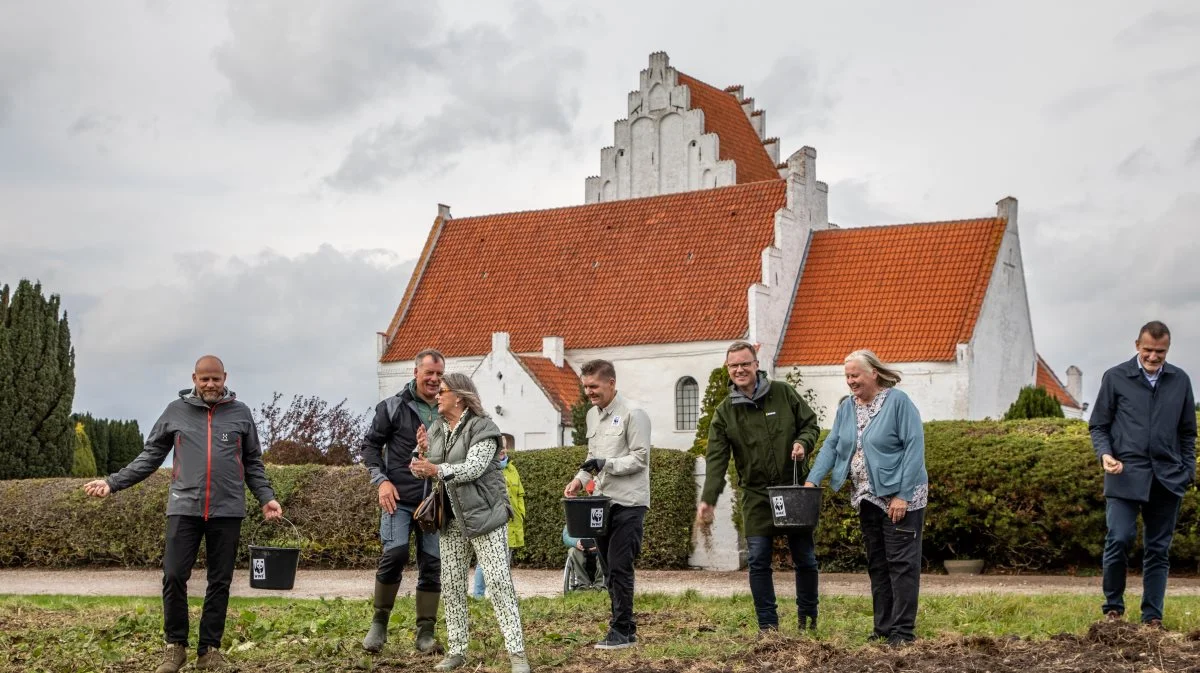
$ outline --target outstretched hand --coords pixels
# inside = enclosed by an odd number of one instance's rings
[[[583,486],[579,479],[574,479],[564,488],[564,497],[573,497],[582,490]]]
[[[87,495],[102,498],[108,496],[111,492],[111,488],[105,479],[98,479],[87,483],[83,487]]]

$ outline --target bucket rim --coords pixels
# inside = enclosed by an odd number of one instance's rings
[[[597,503],[604,502],[612,502],[612,497],[605,495],[588,495],[584,496],[562,497],[560,501],[565,502]]]
[[[769,486],[767,491],[776,490],[803,490],[818,491],[822,490],[822,486],[788,485],[779,485],[777,486]]]
[[[282,547],[261,545],[249,544],[248,547],[252,552],[255,550],[265,550],[297,552],[301,552],[303,550],[299,547]]]

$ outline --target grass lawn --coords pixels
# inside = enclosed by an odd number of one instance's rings
[[[822,597],[820,627],[815,639],[797,633],[791,605],[781,606],[781,634],[758,640],[750,597],[706,598],[690,592],[678,596],[638,595],[639,647],[617,652],[595,651],[590,645],[603,635],[608,613],[607,595],[581,592],[564,598],[533,598],[521,602],[528,654],[534,670],[696,672],[814,670],[845,671],[954,670],[1026,673],[1032,670],[1079,671],[1200,671],[1200,597],[1167,597],[1167,635],[1126,624],[1097,624],[1100,596],[1067,595],[980,595],[923,597],[918,621],[920,645],[894,650],[865,642],[872,626],[869,598]],[[411,651],[413,599],[398,600],[388,645],[380,656],[365,656],[359,645],[371,616],[370,602],[232,598],[224,646],[241,671],[429,671],[438,658],[420,657]],[[0,595],[0,671],[152,671],[161,658],[161,604],[159,599]],[[472,640],[466,670],[508,671],[507,656],[488,601],[471,601]],[[201,602],[193,599],[191,613],[193,647]],[[439,638],[444,640],[444,625],[439,622]]]

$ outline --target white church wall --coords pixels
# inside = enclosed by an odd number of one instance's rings
[[[693,549],[688,561],[689,566],[702,568],[706,570],[722,570],[727,571],[738,570],[741,566],[740,538],[734,523],[733,512],[734,491],[726,475],[724,488],[716,504],[713,524],[707,537],[695,531],[693,541]],[[706,460],[701,456],[695,463],[695,478],[697,486],[697,505],[706,477]]]
[[[471,376],[486,410],[503,433],[513,435],[515,451],[563,446],[561,428],[562,415],[509,349],[508,334],[493,334],[493,351],[483,358]]]
[[[976,420],[988,417],[995,419],[1001,418],[1018,395],[1020,389],[1036,381],[1037,358],[1028,303],[1017,224],[1017,201],[1009,198],[999,202],[999,216],[1008,218],[1008,223],[970,345],[968,359],[970,371],[970,403],[967,418]]]

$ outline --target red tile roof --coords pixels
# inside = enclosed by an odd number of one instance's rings
[[[678,84],[689,86],[692,109],[700,109],[704,111],[705,133],[715,133],[719,138],[719,160],[734,160],[736,167],[736,182],[740,184],[779,179],[779,173],[746,115],[739,100],[732,93],[718,89],[680,72],[677,79]]]
[[[420,348],[437,347],[450,357],[488,354],[492,332],[509,332],[513,352],[540,352],[543,336],[561,336],[571,349],[627,345],[736,339],[747,333],[747,288],[761,279],[761,250],[773,244],[775,212],[786,205],[786,181],[776,178],[770,181],[681,193],[544,210],[438,220],[392,324],[389,345],[382,362],[408,361]]]
[[[782,366],[841,364],[848,353],[861,348],[873,349],[885,362],[952,361],[956,358],[956,344],[970,341],[1006,227],[1005,219],[991,218],[963,221],[825,230],[813,234],[777,364]]]
[[[571,407],[579,400],[581,392],[579,377],[569,365],[555,366],[549,359],[538,356],[519,356],[520,362],[561,414],[564,425],[573,425]]]
[[[1076,399],[1069,393],[1048,364],[1039,354],[1036,381],[1036,386],[1043,388],[1055,398],[1062,406],[1077,409],[1082,408]]]

